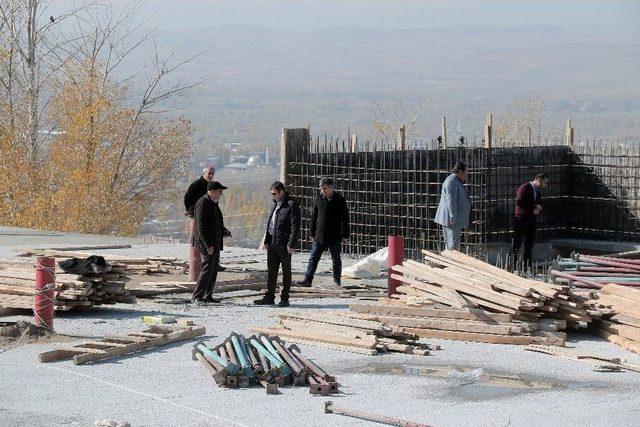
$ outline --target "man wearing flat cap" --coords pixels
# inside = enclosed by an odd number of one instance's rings
[[[218,204],[223,191],[228,188],[216,181],[212,181],[207,183],[207,193],[198,200],[194,209],[195,228],[194,233],[194,242],[199,249],[202,262],[202,268],[197,281],[197,286],[192,297],[193,302],[213,302],[212,293],[217,278],[220,252],[223,248],[223,238],[232,235],[224,226],[223,216]]]

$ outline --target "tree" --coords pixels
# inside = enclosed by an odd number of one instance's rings
[[[533,96],[533,97],[517,99],[512,102],[504,113],[498,116],[493,131],[493,146],[516,146],[525,145],[528,141],[528,132],[531,132],[532,145],[536,145],[538,141],[542,142],[544,140],[562,135],[562,128],[560,122],[552,118],[545,117],[545,111],[546,105],[541,96]]]
[[[72,231],[134,235],[151,209],[173,193],[191,150],[192,133],[189,121],[174,114],[170,102],[200,83],[172,78],[180,68],[203,53],[179,60],[175,52],[163,57],[156,46],[151,66],[140,71],[147,84],[134,84],[134,76],[122,79],[115,71],[137,49],[153,40],[153,31],[144,31],[141,24],[132,25],[138,4],[119,11],[98,4],[80,8],[64,17],[74,24],[56,35],[56,43],[50,43],[47,53],[57,63],[46,76],[39,67],[34,67],[37,101],[33,101],[29,83],[24,97],[9,89],[24,73],[17,73],[11,52],[20,52],[18,37],[11,31],[0,76],[9,100],[2,105],[4,111],[12,111],[13,120],[1,123],[0,170],[8,172],[10,178],[0,184],[0,210],[4,224]],[[0,0],[1,32],[27,14],[35,15],[42,2],[34,0],[16,5],[12,0]],[[30,76],[29,64],[43,62],[38,49],[33,49],[34,60],[17,56]],[[22,180],[11,171],[12,164],[25,165],[32,173]],[[41,110],[33,129],[32,111],[35,104]],[[53,132],[41,129],[45,121],[52,124]],[[19,131],[22,127],[28,130],[23,136]],[[33,145],[33,134],[39,140]],[[47,91],[40,90],[46,83]]]
[[[397,141],[399,129],[405,125],[405,139],[408,145],[417,143],[420,134],[424,131],[423,127],[426,114],[426,108],[422,107],[416,110],[410,111],[412,109],[406,103],[402,102],[396,103],[383,103],[377,104],[377,111],[373,126],[374,128],[374,136],[380,137],[382,141],[387,143]]]

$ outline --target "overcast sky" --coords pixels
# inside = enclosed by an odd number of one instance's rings
[[[601,33],[640,33],[640,0],[634,0],[145,0],[143,10],[148,14],[153,14],[166,30],[175,30],[214,25],[255,25],[280,30],[312,30],[337,26],[361,26],[375,28],[421,28],[447,26],[468,26],[491,25],[511,26],[530,25],[552,25],[574,30],[581,29]],[[124,0],[112,0],[116,5]],[[55,0],[59,2],[66,2],[71,0]]]

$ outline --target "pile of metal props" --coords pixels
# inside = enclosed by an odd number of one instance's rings
[[[192,353],[193,359],[199,361],[211,373],[216,384],[221,387],[234,388],[243,388],[259,385],[263,386],[268,394],[279,394],[279,387],[291,385],[301,387],[308,386],[311,394],[327,395],[339,392],[339,385],[334,377],[328,374],[316,364],[302,355],[300,349],[295,345],[286,346],[285,342],[278,337],[264,334],[256,335],[246,338],[242,335],[233,333],[222,343],[214,347],[210,346],[202,341],[195,344]]]

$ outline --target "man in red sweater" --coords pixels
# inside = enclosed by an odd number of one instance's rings
[[[542,213],[541,196],[541,190],[547,188],[549,184],[549,178],[545,173],[536,175],[535,179],[520,186],[517,191],[516,196],[514,225],[514,229],[511,252],[513,265],[517,264],[519,250],[524,241],[523,262],[523,268],[532,268],[532,251],[535,240],[537,218]]]

